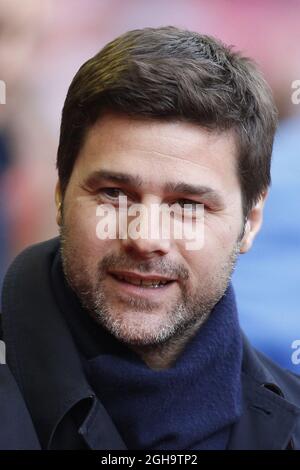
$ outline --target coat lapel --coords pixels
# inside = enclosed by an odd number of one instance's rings
[[[276,375],[271,373],[271,368],[267,366],[268,359],[254,349],[250,344],[244,334],[243,336],[243,358],[242,371],[243,413],[240,419],[233,427],[228,445],[228,449],[255,450],[289,449],[293,448],[292,434],[299,422],[300,408],[292,403],[289,397],[285,397],[285,391],[281,390],[282,383]]]

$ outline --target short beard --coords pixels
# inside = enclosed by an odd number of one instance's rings
[[[138,315],[134,315],[134,322],[129,325],[122,314],[118,315],[110,306],[108,302],[108,293],[103,282],[107,274],[107,268],[122,267],[126,269],[134,269],[141,272],[150,272],[154,270],[167,276],[175,276],[182,281],[189,279],[189,272],[181,265],[176,265],[160,260],[154,264],[150,262],[136,263],[126,255],[107,254],[98,264],[97,281],[92,279],[89,269],[84,263],[84,258],[80,258],[77,247],[72,245],[72,240],[69,236],[67,228],[62,224],[60,233],[61,243],[61,255],[64,274],[69,285],[77,296],[82,306],[98,324],[102,326],[120,341],[128,345],[152,347],[163,345],[169,342],[188,335],[206,321],[213,308],[225,293],[235,267],[240,247],[240,236],[227,260],[213,276],[199,280],[200,288],[189,293],[185,282],[181,282],[181,294],[164,315],[164,320],[150,331],[148,326],[139,321]],[[132,297],[127,300],[126,308],[133,312],[155,312],[155,308],[159,308],[158,304],[146,299]]]

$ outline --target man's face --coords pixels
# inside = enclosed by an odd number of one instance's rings
[[[210,132],[194,124],[181,122],[146,121],[107,113],[89,130],[76,162],[64,197],[61,229],[64,272],[70,284],[84,305],[96,320],[120,340],[130,345],[153,345],[161,343],[177,335],[184,335],[189,328],[202,324],[227,287],[240,247],[240,238],[243,227],[242,200],[236,167],[237,152],[233,134]],[[189,250],[184,239],[142,238],[131,237],[101,240],[96,236],[96,228],[99,218],[95,213],[99,204],[112,203],[118,212],[118,197],[127,195],[128,204],[141,203],[149,209],[151,204],[198,203],[204,205],[204,244],[201,249]],[[152,280],[155,285],[145,286],[136,284]],[[158,286],[156,281],[160,278],[167,284]]]

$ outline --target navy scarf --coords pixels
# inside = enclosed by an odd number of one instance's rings
[[[242,342],[233,287],[229,285],[224,295],[212,311],[209,318],[187,345],[172,367],[162,370],[152,370],[132,351],[95,323],[80,306],[77,298],[64,282],[59,260],[55,260],[56,265],[53,282],[58,299],[82,356],[84,368],[92,387],[112,418],[124,441],[129,449],[168,450],[226,449],[232,425],[238,420],[242,413],[241,384]]]

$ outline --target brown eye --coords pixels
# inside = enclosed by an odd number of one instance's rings
[[[181,207],[180,208],[190,211],[196,210],[197,206],[201,205],[202,207],[203,205],[203,204],[192,200],[186,199],[180,199],[176,201],[175,204],[177,204]],[[204,207],[206,207],[205,205]]]
[[[118,198],[122,195],[125,195],[123,191],[117,188],[102,188],[100,192],[106,196],[107,196],[110,198]]]

